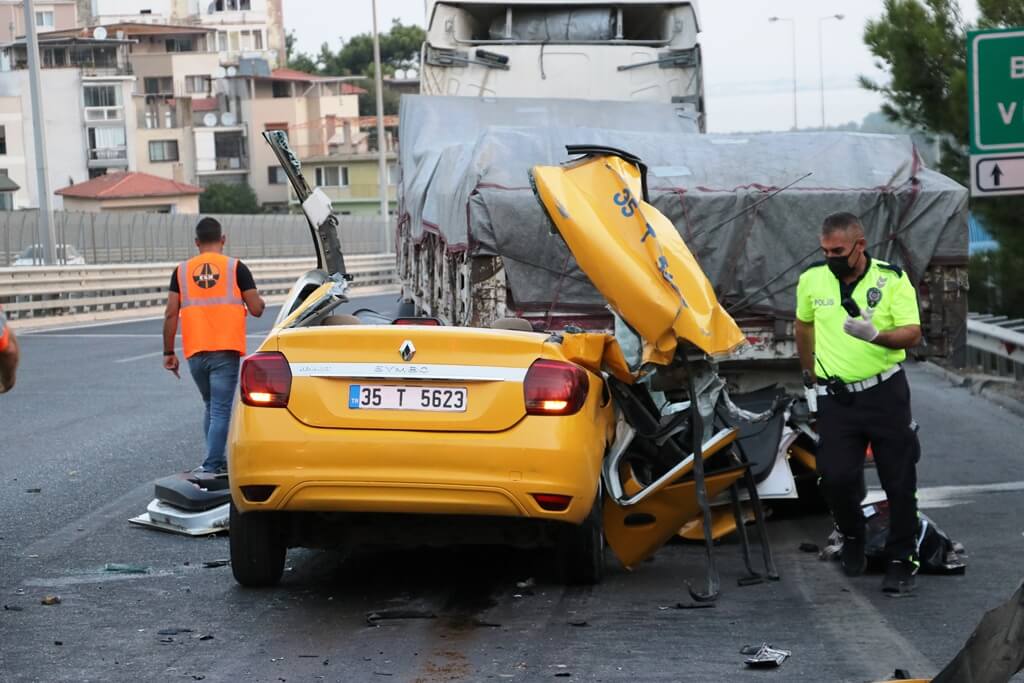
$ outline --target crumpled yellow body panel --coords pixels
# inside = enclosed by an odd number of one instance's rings
[[[728,354],[746,341],[731,316],[720,306],[710,282],[670,221],[643,199],[641,176],[636,166],[616,156],[593,156],[562,167],[536,166],[532,171],[538,197],[582,269],[616,312],[644,339],[643,361],[664,365],[672,361],[679,338],[689,341],[710,355]]]
[[[622,351],[614,336],[603,333],[563,333],[562,352],[568,360],[584,367],[598,375],[604,370],[626,384],[633,384],[635,380]]]
[[[621,507],[612,500],[607,500],[603,508],[603,518],[605,534],[608,545],[626,568],[631,569],[658,550],[671,538],[676,535],[685,523],[700,516],[700,508],[697,500],[695,480],[690,480],[665,486],[642,502],[628,507]],[[742,467],[722,472],[707,474],[705,481],[708,496],[714,498],[743,475]],[[629,496],[641,490],[642,486],[637,480],[631,469],[626,466],[626,477],[623,482],[623,490]]]

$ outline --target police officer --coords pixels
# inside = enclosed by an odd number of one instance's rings
[[[197,223],[195,241],[199,254],[178,266],[171,275],[163,332],[165,369],[179,377],[179,362],[174,348],[179,316],[182,324],[182,346],[190,371],[205,404],[204,431],[207,448],[205,460],[197,470],[208,472],[226,472],[225,448],[232,405],[237,384],[241,356],[246,352],[246,311],[256,317],[262,316],[265,306],[249,269],[241,262],[224,254],[225,237],[218,221],[206,216]]]
[[[844,540],[841,555],[842,570],[851,577],[863,573],[866,563],[864,552],[865,522],[861,506],[864,495],[863,470],[867,445],[872,447],[878,475],[889,502],[891,519],[886,549],[887,561],[882,590],[891,594],[913,591],[918,565],[915,542],[918,526],[916,499],[916,465],[920,451],[912,416],[909,385],[900,363],[905,360],[906,350],[920,344],[921,330],[915,290],[907,275],[899,268],[871,257],[867,252],[864,231],[857,217],[849,213],[834,213],[824,220],[819,243],[827,260],[810,266],[800,277],[797,291],[796,340],[805,384],[817,393],[819,445],[817,463],[823,493]]]
[[[0,310],[0,394],[5,393],[14,387],[19,356],[19,351],[17,341],[13,332],[7,324],[6,317],[1,307]]]

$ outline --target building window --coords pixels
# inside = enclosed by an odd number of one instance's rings
[[[349,183],[348,174],[348,168],[343,166],[327,166],[316,168],[316,185],[322,187],[347,187]]]
[[[90,160],[116,160],[127,159],[126,136],[124,127],[118,126],[114,127],[88,127],[88,138],[90,153]]]
[[[173,95],[173,79],[170,77],[144,77],[144,93],[147,95]]]
[[[391,163],[387,165],[388,177],[388,185],[397,185],[399,181],[400,177],[400,169],[397,163]]]
[[[204,75],[191,75],[186,77],[186,92],[189,94],[201,94],[205,95],[210,93],[211,89],[211,77]]]
[[[263,50],[263,34],[262,30],[257,30],[253,32],[254,44],[254,50]]]
[[[179,160],[178,143],[176,140],[155,140],[149,142],[149,158],[151,162],[170,162]]]
[[[272,81],[272,96],[275,98],[288,98],[292,96],[291,87],[291,83],[286,81]]]
[[[228,41],[227,32],[221,31],[217,33],[218,51],[222,52],[226,52],[228,48]]]
[[[240,32],[240,44],[241,50],[246,51],[250,51],[253,49],[253,45],[252,32],[248,30],[244,30]]]
[[[84,102],[84,106],[89,107],[115,107],[120,106],[119,89],[117,86],[109,85],[87,85],[83,86]]]
[[[39,28],[48,28],[52,29],[54,26],[54,12],[52,11],[39,11],[35,12],[35,16],[36,26]]]
[[[0,155],[7,155],[6,127],[4,125],[0,125]]]
[[[270,166],[268,169],[268,183],[271,185],[281,185],[287,183],[287,178],[283,168],[279,166]]]
[[[195,46],[192,38],[171,38],[165,40],[166,52],[191,52],[195,51]]]
[[[231,31],[229,34],[229,43],[230,51],[234,52],[238,52],[240,49],[240,37],[238,31]]]
[[[213,7],[213,12],[238,11],[251,11],[251,0],[215,0]]]

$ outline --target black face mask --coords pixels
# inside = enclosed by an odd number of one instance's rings
[[[855,267],[849,264],[848,258],[852,255],[853,249],[845,256],[835,256],[827,258],[827,264],[829,269],[836,277],[841,279],[850,275],[855,271]]]

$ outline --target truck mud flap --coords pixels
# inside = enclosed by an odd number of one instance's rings
[[[700,517],[695,481],[689,480],[664,486],[641,501],[624,508],[609,496],[605,502],[603,516],[605,534],[608,545],[626,568],[631,569],[652,555],[667,542],[674,537],[685,524]],[[706,484],[708,496],[713,497],[725,491],[744,474],[745,465],[722,471],[706,473]],[[624,493],[628,496],[634,496],[644,489],[629,466],[625,465]]]

